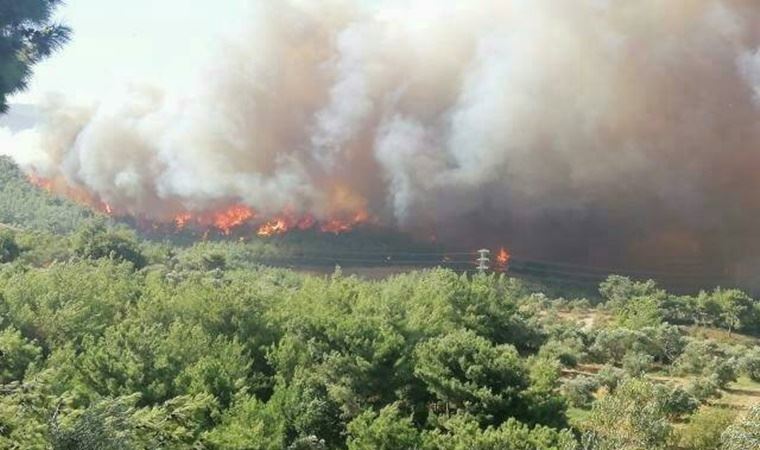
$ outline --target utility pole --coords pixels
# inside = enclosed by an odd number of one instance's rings
[[[485,271],[489,269],[490,255],[490,250],[486,249],[482,249],[478,251],[480,257],[475,261],[478,263],[477,270],[481,273],[485,273]]]

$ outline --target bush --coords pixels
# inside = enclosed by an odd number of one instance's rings
[[[99,259],[103,258],[129,262],[133,264],[136,269],[141,269],[147,264],[147,260],[140,250],[134,233],[123,230],[109,230],[101,223],[92,223],[81,230],[74,238],[73,244],[75,253],[82,258],[91,259]]]
[[[562,388],[562,392],[565,397],[571,406],[579,408],[585,408],[590,406],[594,399],[594,395],[599,387],[599,382],[594,378],[587,376],[579,376],[567,381]]]
[[[698,375],[711,378],[716,382],[719,388],[723,388],[729,383],[736,380],[736,367],[737,363],[723,347],[712,341],[708,341],[694,340],[687,345],[683,353],[675,362],[672,369],[674,373],[682,375]]]
[[[686,386],[685,391],[702,403],[706,403],[709,399],[718,398],[721,396],[719,383],[715,379],[702,377],[693,380]]]
[[[10,231],[4,230],[0,230],[0,263],[10,263],[17,259],[21,255],[21,250],[15,239],[15,236]]]
[[[471,414],[483,423],[500,423],[508,417],[513,417],[526,409],[520,394],[529,386],[528,374],[514,347],[510,345],[496,345],[470,331],[457,331],[444,336],[432,339],[419,345],[415,351],[417,361],[414,373],[426,386],[428,391],[443,405]]]
[[[701,410],[691,417],[688,424],[680,431],[680,447],[686,450],[714,450],[720,448],[721,444],[721,435],[734,420],[735,414],[730,410],[715,408],[706,408]]]
[[[700,407],[700,402],[695,396],[688,392],[683,388],[677,386],[665,392],[665,408],[666,412],[671,419],[679,419],[695,412]]]
[[[20,332],[11,327],[7,329],[0,331],[0,384],[5,384],[15,381],[21,381],[27,369],[31,364],[40,361],[42,354],[42,349],[35,344],[26,340]]]
[[[349,436],[348,445],[348,450],[378,450],[409,449],[419,448],[421,444],[421,436],[415,428],[410,418],[400,415],[397,405],[392,405],[382,409],[379,413],[369,411],[365,412],[349,423],[347,427]]]
[[[665,449],[673,430],[667,418],[667,412],[661,388],[654,384],[645,380],[630,378],[621,383],[614,392],[602,396],[594,403],[588,419],[582,426],[587,435],[587,439],[595,442],[595,448],[614,449]]]
[[[620,364],[625,356],[631,352],[635,352],[648,355],[654,355],[659,353],[657,345],[649,335],[640,331],[636,331],[624,328],[615,328],[602,330],[598,333],[590,350],[596,361],[602,363]]]
[[[735,366],[733,361],[722,361],[715,365],[712,369],[710,376],[715,379],[715,380],[721,388],[725,388],[728,384],[737,380],[737,375]]]
[[[539,352],[539,356],[543,358],[556,359],[565,367],[576,367],[579,362],[586,356],[583,350],[583,344],[575,339],[566,339],[562,340],[554,339],[550,339],[547,343],[542,346]]]
[[[665,364],[672,364],[683,352],[687,344],[678,327],[668,324],[664,324],[656,328],[650,330],[654,337],[654,341],[659,349],[658,353],[654,355],[656,360]],[[645,328],[644,333],[649,332]]]
[[[740,358],[738,364],[740,372],[748,377],[753,381],[760,382],[760,348],[755,347],[747,352],[747,354]]]
[[[426,434],[424,449],[432,450],[499,450],[503,449],[516,450],[573,450],[577,449],[575,439],[569,430],[559,431],[555,429],[541,426],[530,427],[515,420],[510,419],[498,427],[488,427],[484,430],[478,426],[477,422],[466,416],[457,415],[445,421],[440,428]]]
[[[723,445],[722,450],[756,450],[760,448],[760,405],[755,405],[747,415],[734,424],[728,427],[721,437],[721,441]]]
[[[651,368],[654,360],[653,356],[634,351],[633,351],[626,354],[622,362],[623,368],[627,374],[633,377],[641,376],[648,372]]]
[[[595,377],[599,385],[606,388],[610,392],[614,391],[626,376],[624,371],[611,365],[604,365],[597,373]]]

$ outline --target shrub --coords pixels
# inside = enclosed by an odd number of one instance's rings
[[[562,340],[554,339],[550,339],[547,343],[542,346],[539,352],[539,356],[543,358],[557,359],[564,367],[576,367],[580,360],[582,360],[585,356],[583,349],[582,343],[574,339],[568,339]]]
[[[677,374],[684,375],[690,374],[713,378],[720,388],[724,387],[729,383],[736,380],[736,367],[737,363],[728,353],[725,348],[712,341],[708,341],[694,340],[688,344],[680,357],[675,361],[672,371]]]
[[[410,418],[401,415],[396,404],[384,408],[378,413],[366,411],[347,425],[348,435],[348,450],[376,450],[411,449],[418,448],[421,444],[421,436],[415,428]]]
[[[654,360],[653,356],[634,351],[633,351],[626,354],[622,362],[623,368],[628,375],[635,377],[642,376],[651,369]]]
[[[685,390],[696,399],[702,403],[704,403],[713,398],[718,398],[721,396],[720,391],[720,387],[716,380],[712,378],[701,377],[693,380],[686,386]]]
[[[7,329],[0,331],[0,384],[5,384],[14,381],[21,381],[27,369],[31,364],[39,361],[42,355],[42,350],[35,344],[26,340],[20,332],[11,327]]]
[[[130,262],[134,265],[136,269],[141,269],[147,264],[147,260],[140,250],[135,236],[133,232],[122,230],[109,230],[101,223],[93,223],[83,228],[74,238],[73,246],[76,254],[82,258],[91,259],[99,259],[104,258]]]
[[[740,358],[738,364],[740,372],[747,376],[754,381],[760,382],[760,348],[756,347],[747,352],[747,354]]]
[[[496,345],[470,331],[457,331],[441,337],[434,338],[419,345],[415,351],[417,361],[414,373],[426,386],[428,390],[441,404],[474,415],[483,423],[499,423],[525,408],[521,394],[529,385],[528,375],[514,347],[510,345]]]
[[[610,365],[604,365],[597,373],[595,377],[599,385],[606,388],[609,391],[614,391],[624,378],[626,373],[620,369]]]
[[[721,441],[723,445],[722,450],[757,450],[760,446],[760,405],[755,405],[747,415],[734,424],[728,427],[721,437]]]
[[[680,433],[680,447],[687,450],[712,450],[720,448],[721,444],[721,436],[728,426],[733,422],[735,414],[730,410],[715,408],[704,408],[692,416],[688,424],[684,427]]]
[[[15,239],[15,236],[10,231],[4,230],[0,230],[0,263],[7,263],[12,262],[20,256],[21,250]]]
[[[499,449],[520,450],[574,450],[578,447],[572,433],[568,430],[559,431],[552,428],[540,426],[530,427],[513,419],[509,419],[498,427],[488,427],[484,430],[479,427],[477,423],[467,416],[458,415],[444,421],[441,428],[426,434],[424,449],[434,450],[495,450]]]
[[[590,406],[594,399],[594,395],[599,387],[599,382],[594,378],[587,376],[579,376],[567,381],[562,388],[562,392],[565,397],[571,406],[579,408],[585,408]]]
[[[680,386],[677,386],[665,392],[665,408],[666,412],[671,419],[678,419],[693,413],[699,408],[700,404],[699,400],[693,395]]]
[[[594,404],[588,419],[582,426],[595,443],[593,448],[616,449],[665,449],[672,433],[672,427],[667,419],[667,413],[661,389],[656,385],[645,380],[631,378],[622,382],[614,392],[600,397]]]

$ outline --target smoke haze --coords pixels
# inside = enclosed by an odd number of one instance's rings
[[[636,266],[673,259],[710,259],[716,266],[742,278],[760,249],[760,7],[748,0],[573,0],[378,1],[371,5],[354,1],[263,0],[237,41],[224,44],[213,61],[200,62],[196,90],[175,93],[170,86],[130,86],[90,107],[72,107],[60,98],[47,105],[47,123],[35,132],[6,138],[8,149],[26,170],[89,192],[121,212],[164,221],[184,211],[203,212],[235,204],[247,204],[265,217],[285,210],[325,218],[366,210],[382,224],[467,245],[505,244],[531,257]]]

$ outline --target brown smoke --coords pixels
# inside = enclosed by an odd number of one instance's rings
[[[103,201],[129,213],[163,220],[184,211],[201,211],[242,202],[267,216],[286,210],[321,217],[365,208],[385,224],[471,244],[507,243],[517,255],[633,266],[673,260],[710,259],[711,270],[738,269],[760,254],[760,7],[748,0],[573,0],[382,1],[378,2],[263,0],[245,33],[206,64],[198,89],[177,96],[157,88],[131,88],[91,108],[78,109],[54,104],[46,126],[27,142],[33,149],[13,151],[26,168],[95,193]]]

